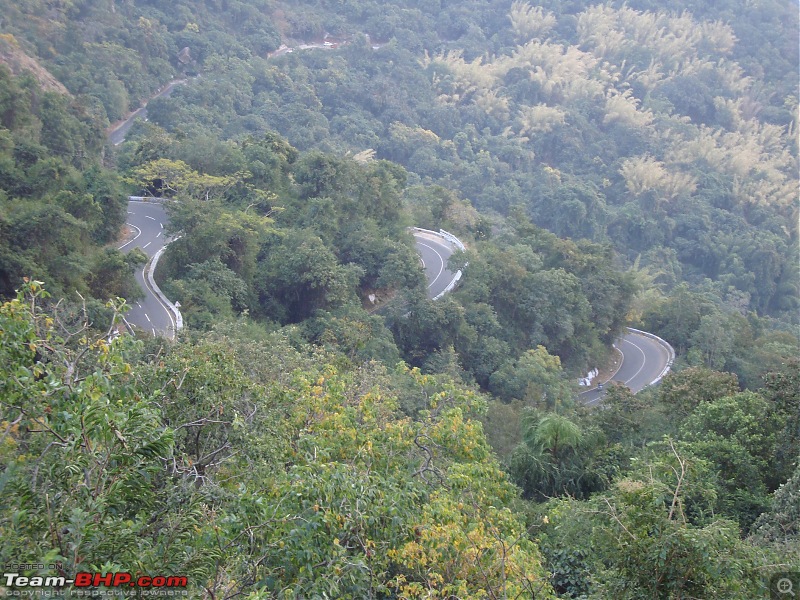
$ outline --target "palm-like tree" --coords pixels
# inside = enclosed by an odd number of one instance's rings
[[[558,460],[560,450],[577,448],[582,440],[582,432],[578,426],[565,417],[554,413],[550,413],[538,419],[526,419],[523,423],[525,427],[524,440],[529,447],[536,448],[549,452],[553,460]]]
[[[512,456],[509,466],[513,478],[523,489],[527,496],[543,499],[567,493],[575,495],[581,493],[584,470],[582,462],[576,451],[585,439],[580,428],[566,417],[553,413],[543,415],[533,413],[523,418],[524,443],[519,446]]]

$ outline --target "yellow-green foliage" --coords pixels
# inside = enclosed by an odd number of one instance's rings
[[[374,363],[356,369],[333,366],[334,358],[319,351],[295,351],[280,332],[261,343],[212,334],[146,354],[126,335],[111,343],[87,329],[72,339],[38,305],[44,297],[40,284],[33,282],[19,298],[0,307],[0,425],[0,451],[5,467],[0,526],[4,541],[0,559],[32,563],[63,562],[66,574],[95,569],[188,574],[191,597],[209,598],[243,594],[286,599],[300,597],[362,598],[388,594],[403,598],[553,597],[540,554],[511,506],[517,493],[493,456],[475,416],[485,408],[481,397],[448,381],[402,367],[393,373]],[[400,414],[396,397],[399,388],[417,398],[421,409],[415,419]]]
[[[734,198],[739,204],[770,204],[789,208],[796,199],[796,162],[790,151],[793,141],[792,129],[756,120],[760,105],[756,85],[729,56],[737,40],[730,26],[719,21],[697,21],[687,11],[677,14],[595,5],[578,14],[578,44],[566,45],[544,39],[556,22],[552,14],[522,2],[513,3],[509,17],[518,45],[507,54],[465,60],[461,51],[450,50],[424,60],[423,65],[433,67],[433,84],[440,91],[439,101],[451,104],[473,104],[488,114],[502,120],[514,118],[503,134],[523,143],[568,123],[573,112],[581,113],[580,100],[604,100],[603,125],[619,126],[662,138],[664,151],[656,160],[643,156],[627,158],[621,172],[634,196],[651,189],[666,201],[695,192],[695,179],[685,171],[696,160],[704,160],[704,166],[734,181]],[[669,83],[688,76],[721,82],[729,97],[718,96],[713,100],[717,111],[727,115],[726,127],[695,123],[678,113],[664,114],[649,106],[648,95]],[[543,102],[530,105],[509,100],[502,78],[513,68],[525,69]],[[637,98],[632,85],[648,93]]]

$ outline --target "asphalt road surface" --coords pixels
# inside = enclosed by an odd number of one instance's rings
[[[656,341],[636,333],[630,332],[618,339],[617,345],[623,356],[620,368],[610,381],[623,383],[635,393],[646,387],[661,374],[669,359],[667,351]],[[149,258],[166,245],[164,227],[169,219],[160,203],[129,200],[127,224],[134,228],[136,233],[134,238],[119,248],[126,253],[136,247],[141,248]],[[146,295],[143,300],[134,302],[126,317],[127,321],[133,328],[148,331],[153,335],[162,335],[174,339],[176,327],[173,315],[149,286],[144,267],[136,272],[136,279]],[[456,275],[447,268],[447,262],[455,250],[440,237],[423,232],[414,231],[416,245],[428,283],[428,297],[434,298],[444,291]],[[122,142],[134,119],[146,117],[146,108],[141,108],[110,135],[111,141],[116,145]],[[605,394],[605,390],[596,389],[582,393],[580,397],[586,405],[597,404]],[[158,96],[168,96],[175,84],[171,84]]]
[[[165,228],[168,218],[162,205],[154,202],[145,202],[130,200],[128,206],[127,224],[135,229],[135,237],[118,249],[124,252],[128,252],[134,248],[140,248],[150,258],[166,245]],[[175,332],[174,316],[152,290],[144,275],[146,265],[138,269],[135,275],[137,281],[146,294],[143,300],[131,302],[131,309],[126,315],[127,322],[133,327],[134,331],[138,329],[146,331],[155,336],[159,335],[174,338]]]
[[[125,121],[118,125],[109,133],[108,138],[115,147],[124,141],[127,134],[136,119],[147,120],[147,110],[146,104],[137,110],[128,117]],[[185,80],[179,80],[169,84],[160,92],[154,96],[150,100],[162,97],[169,97],[175,86],[185,83]]]
[[[615,342],[623,357],[622,362],[619,369],[608,383],[615,382],[624,384],[634,393],[639,392],[660,376],[669,361],[669,355],[666,349],[655,340],[630,331]],[[589,405],[597,404],[605,394],[605,390],[593,389],[579,395],[584,404]]]
[[[455,277],[455,273],[451,272],[447,267],[447,262],[454,250],[449,244],[437,236],[420,232],[414,232],[416,248],[420,256],[428,283],[428,297],[433,298],[442,293]]]

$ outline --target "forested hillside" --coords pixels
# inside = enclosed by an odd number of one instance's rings
[[[139,292],[131,274],[138,255],[123,256],[105,245],[116,240],[124,223],[126,203],[118,175],[102,165],[100,154],[104,141],[101,126],[86,108],[72,98],[56,91],[44,91],[31,75],[12,76],[8,69],[0,63],[0,297],[12,297],[25,276],[46,280],[57,295],[77,293],[107,299],[114,296],[136,297]],[[96,303],[90,303],[93,311],[103,311]]]
[[[666,291],[685,279],[722,297],[745,295],[747,308],[765,314],[796,313],[797,275],[788,259],[796,249],[795,205],[797,152],[793,139],[797,68],[787,47],[776,46],[785,68],[778,80],[765,79],[764,71],[775,63],[759,56],[736,62],[736,26],[691,16],[604,6],[561,15],[516,2],[510,12],[493,8],[495,20],[484,24],[479,10],[472,25],[485,39],[444,41],[454,34],[438,30],[420,9],[403,9],[404,33],[416,28],[415,40],[387,36],[398,31],[369,30],[370,20],[361,15],[366,32],[391,42],[375,51],[358,35],[344,51],[295,53],[271,60],[231,56],[213,66],[213,86],[201,79],[151,111],[154,121],[172,131],[212,131],[227,138],[263,128],[276,129],[301,149],[376,150],[378,157],[398,161],[419,177],[451,188],[479,209],[506,214],[511,206],[522,205],[535,221],[562,236],[612,241],[632,265],[636,257]],[[791,38],[796,17],[774,25],[785,30],[772,44]]]
[[[561,236],[613,245],[619,267],[633,272],[641,290],[629,319],[667,338],[691,364],[735,371],[746,385],[758,385],[764,362],[748,360],[754,345],[772,366],[787,356],[781,331],[796,330],[800,292],[797,227],[796,50],[787,46],[797,33],[797,17],[784,5],[732,11],[727,23],[705,12],[674,14],[647,7],[532,7],[520,2],[508,6],[378,7],[361,2],[311,20],[319,40],[326,29],[352,41],[339,51],[307,50],[279,56],[219,54],[208,65],[208,79],[202,77],[149,107],[151,120],[173,134],[201,141],[207,153],[213,146],[207,138],[237,139],[264,130],[277,130],[300,150],[316,149],[351,154],[370,152],[403,165],[410,174],[408,198],[416,224],[447,227],[480,240],[491,231],[491,223],[520,208],[533,222]],[[689,296],[688,326],[669,322],[673,304]],[[417,191],[416,184],[436,184],[454,192],[449,199]],[[766,40],[761,29],[770,27],[781,33]]]
[[[73,575],[81,570],[187,576],[189,598],[753,598],[769,596],[771,578],[800,570],[800,273],[798,269],[798,13],[791,2],[668,3],[366,0],[0,0],[0,539],[0,563],[61,567],[20,569],[28,575]],[[141,293],[132,275],[148,257],[116,250],[136,233],[124,228],[128,194],[158,197],[169,213],[164,236],[173,236],[155,275],[166,297],[179,302],[186,327],[175,341],[125,333],[122,316]],[[653,331],[675,346],[677,361],[660,385],[637,393],[610,383],[600,408],[581,405],[576,380],[594,366],[613,376],[614,344],[627,324]],[[431,301],[410,226],[452,230],[468,246],[449,261],[464,272],[458,288]],[[118,147],[106,140],[110,128],[175,79],[184,83],[152,102]]]

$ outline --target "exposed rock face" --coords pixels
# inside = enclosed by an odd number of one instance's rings
[[[189,47],[185,47],[178,53],[177,58],[180,63],[185,65],[193,61],[191,56]]]
[[[14,36],[10,34],[0,34],[0,63],[6,66],[15,76],[25,72],[30,72],[43,90],[57,92],[68,96],[72,96],[64,85],[59,81],[35,59],[28,55],[22,48]]]

